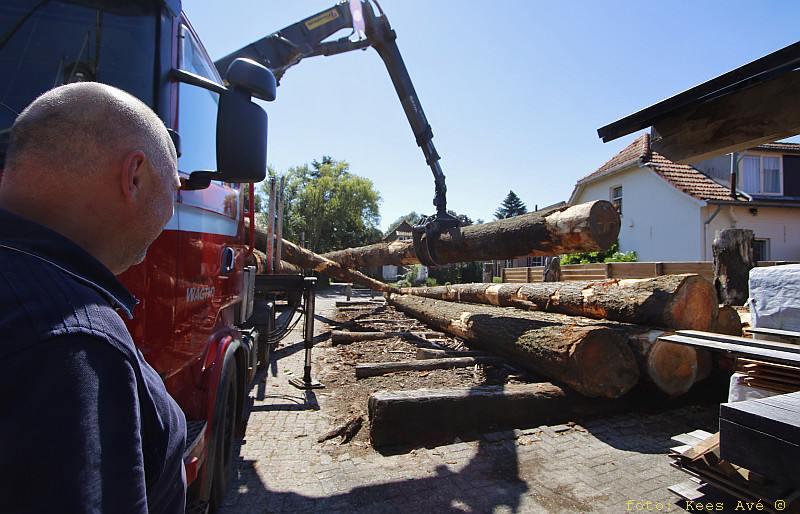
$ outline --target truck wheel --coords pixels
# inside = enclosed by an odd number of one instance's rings
[[[224,377],[221,383],[223,403],[221,410],[222,415],[217,433],[215,462],[213,464],[213,470],[210,500],[210,512],[216,512],[222,504],[230,478],[233,453],[235,448],[234,441],[236,430],[236,414],[238,397],[235,364],[230,361],[230,365],[226,368]]]

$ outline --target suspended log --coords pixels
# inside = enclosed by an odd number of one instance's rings
[[[443,300],[507,306],[624,322],[644,325],[678,329],[710,330],[717,318],[717,302],[715,290],[710,283],[698,275],[665,275],[652,278],[640,279],[517,284],[461,284],[448,286],[405,288],[402,293]]]
[[[497,357],[485,356],[475,357],[443,358],[422,360],[391,362],[369,363],[357,364],[355,367],[355,374],[358,379],[384,375],[386,374],[405,371],[428,371],[442,369],[464,368],[476,365],[499,365],[503,363],[503,360]]]
[[[592,320],[542,312],[524,312],[479,305],[468,305],[405,295],[390,295],[389,302],[397,309],[438,329],[464,339],[472,346],[493,352],[508,358],[511,363],[530,369],[546,377],[563,382],[582,394],[593,397],[615,398],[623,395],[636,385],[639,379],[639,371],[634,355],[627,343],[628,332],[641,329],[626,325],[596,322]]]
[[[619,215],[611,203],[602,200],[564,208],[556,212],[532,213],[487,223],[464,227],[445,234],[431,244],[438,262],[442,264],[497,259],[507,259],[528,255],[555,255],[578,251],[593,251],[606,249],[617,240],[620,224]],[[420,263],[411,241],[395,241],[326,253],[322,255],[348,268],[358,268],[385,265],[403,265]],[[427,244],[423,235],[422,243]]]
[[[368,402],[370,438],[373,446],[387,451],[387,447],[451,442],[454,437],[484,432],[539,426],[543,424],[552,424],[599,415],[621,412],[632,407],[627,400],[609,400],[591,399],[548,383],[519,385],[485,386],[457,389],[425,389],[409,391],[381,391],[371,395]]]

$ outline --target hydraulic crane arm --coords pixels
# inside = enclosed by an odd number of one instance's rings
[[[322,42],[340,30],[354,27],[353,18],[348,0],[341,2],[333,7],[284,28],[246,46],[218,60],[215,64],[223,77],[229,64],[237,58],[246,57],[270,68],[279,82],[287,69],[307,57],[322,55],[329,56],[372,46],[383,60],[413,131],[416,141],[433,173],[435,182],[435,195],[433,203],[436,207],[437,215],[423,222],[427,227],[426,233],[432,236],[458,226],[458,220],[447,214],[445,177],[438,162],[440,158],[432,142],[433,135],[408,72],[396,43],[396,33],[391,27],[387,18],[375,0],[360,0],[365,36],[355,40],[350,39],[352,35],[328,42]],[[377,7],[379,14],[374,13],[373,1]]]

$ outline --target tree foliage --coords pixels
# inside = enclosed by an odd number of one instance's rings
[[[584,252],[578,252],[565,255],[561,257],[560,264],[582,264],[595,263],[618,262],[635,262],[639,260],[636,251],[623,252],[619,251],[619,245],[616,241],[610,248],[604,251]]]
[[[500,207],[495,212],[496,219],[503,219],[527,213],[527,208],[518,196],[511,189],[503,201]]]
[[[284,205],[283,221],[284,238],[298,242],[304,234],[306,247],[318,253],[370,244],[381,240],[381,233],[377,226],[380,219],[379,212],[380,196],[371,180],[351,173],[347,162],[336,160],[329,156],[323,156],[322,160],[290,168],[285,174]],[[269,196],[269,184],[265,181],[260,188],[263,195]],[[274,170],[269,171],[274,176]]]

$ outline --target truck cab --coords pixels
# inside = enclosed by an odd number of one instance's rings
[[[263,169],[248,171],[256,179],[266,173],[266,113],[250,101],[250,96],[269,88],[268,80],[261,90],[246,83],[226,86],[177,0],[124,2],[111,0],[63,1],[15,0],[0,5],[0,165],[1,171],[10,129],[18,113],[43,92],[58,85],[78,81],[100,81],[129,92],[151,107],[170,130],[179,153],[178,167],[182,178],[188,183],[192,173],[202,169],[208,185],[177,191],[173,216],[158,239],[151,246],[145,260],[119,277],[139,301],[132,320],[125,320],[135,342],[187,416],[189,431],[185,462],[190,492],[200,506],[218,505],[226,485],[234,434],[243,429],[245,400],[256,366],[258,337],[241,329],[248,316],[242,306],[252,305],[252,270],[245,266],[252,240],[245,223],[246,213],[242,182],[256,182],[220,173],[219,149],[230,155],[246,152],[229,146],[248,136],[263,137],[263,153],[247,162],[264,163]],[[245,122],[221,135],[222,119],[221,98],[227,95],[263,125],[263,134]]]

